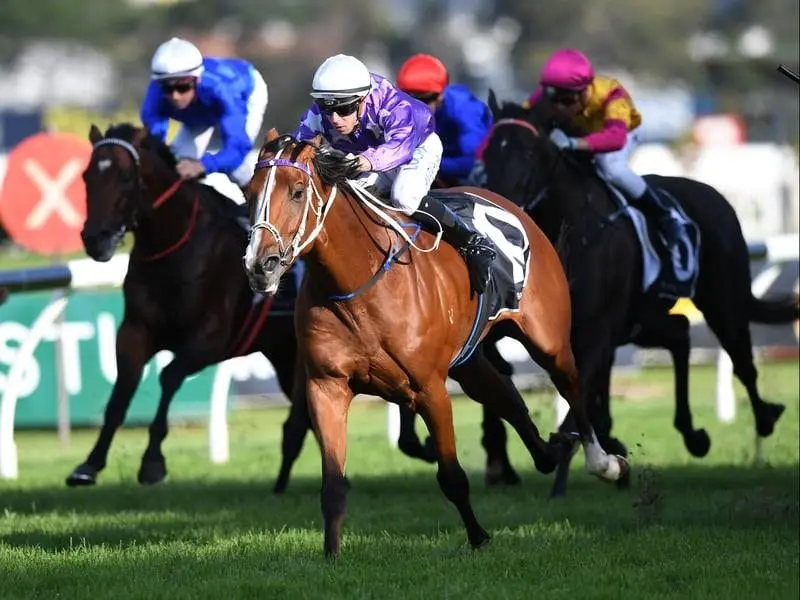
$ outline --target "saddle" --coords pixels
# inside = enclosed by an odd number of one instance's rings
[[[700,231],[696,224],[686,215],[677,199],[661,185],[658,176],[649,175],[645,177],[651,192],[632,205],[625,193],[604,178],[598,170],[598,176],[618,206],[619,213],[628,217],[633,224],[643,252],[643,292],[670,300],[693,297],[699,268]],[[645,203],[658,202],[658,206],[649,206]]]

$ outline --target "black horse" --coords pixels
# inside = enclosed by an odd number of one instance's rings
[[[696,456],[705,456],[711,443],[704,430],[694,431],[688,398],[689,323],[683,316],[667,314],[674,302],[642,291],[643,255],[631,220],[620,216],[620,207],[586,156],[560,152],[547,136],[553,120],[540,108],[529,110],[509,102],[500,107],[491,92],[488,102],[497,122],[483,154],[488,187],[523,206],[550,239],[566,250],[561,253],[570,282],[573,307],[573,348],[580,374],[581,390],[601,442],[607,451],[622,453],[610,436],[611,420],[608,404],[608,385],[616,347],[628,343],[668,348],[673,355],[676,377],[676,400],[675,427],[682,433],[687,449]],[[800,316],[797,297],[761,301],[752,295],[749,253],[736,214],[725,198],[711,186],[686,178],[645,176],[650,185],[671,195],[700,230],[702,241],[699,257],[699,272],[693,300],[733,362],[735,374],[746,387],[754,415],[757,435],[770,436],[785,407],[762,400],[757,388],[749,327],[750,322],[774,324],[791,322]],[[552,494],[565,494],[568,461],[558,468]],[[569,416],[561,428],[573,427]]]
[[[236,356],[261,351],[273,365],[280,387],[293,404],[283,427],[282,462],[274,489],[277,494],[285,490],[291,468],[302,447],[310,423],[306,405],[304,372],[296,367],[297,354],[293,312],[294,289],[288,284],[272,302],[253,295],[241,264],[248,237],[239,220],[247,221],[246,210],[212,188],[194,181],[181,181],[175,173],[175,158],[165,144],[148,136],[144,129],[125,124],[111,127],[104,136],[93,126],[88,137],[94,146],[91,159],[83,175],[87,193],[87,216],[82,234],[86,254],[98,261],[108,261],[128,230],[136,235],[123,288],[125,304],[124,318],[117,332],[116,356],[118,375],[105,410],[103,425],[91,454],[65,480],[69,486],[93,485],[105,465],[113,436],[121,424],[140,381],[144,365],[158,350],[171,350],[175,356],[159,375],[162,393],[138,474],[140,484],[153,484],[162,481],[168,473],[161,445],[167,434],[169,403],[186,378],[206,367]],[[412,433],[404,432],[402,449],[423,459],[428,457],[416,436]]]

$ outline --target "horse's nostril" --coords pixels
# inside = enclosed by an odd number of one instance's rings
[[[264,268],[265,272],[273,272],[277,267],[279,263],[279,257],[274,255],[267,258],[264,263]]]

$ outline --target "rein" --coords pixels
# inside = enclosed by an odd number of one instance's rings
[[[607,226],[612,224],[621,216],[627,212],[627,206],[623,206],[607,215],[600,215],[598,212],[599,225],[592,235],[581,235],[581,241],[584,247],[588,247]],[[531,211],[546,197],[550,187],[549,183],[552,179],[555,172],[565,158],[565,152],[559,152],[557,160],[555,160],[545,180],[545,184],[539,192],[535,195],[531,201],[526,203],[523,208],[526,212]],[[500,126],[507,125],[522,127],[531,131],[537,137],[541,134],[534,125],[525,120],[512,118],[498,120],[493,126],[487,139],[487,143],[496,128]]]
[[[145,262],[152,262],[166,257],[178,250],[188,242],[195,228],[199,211],[199,192],[195,192],[189,222],[186,229],[180,238],[173,244],[161,251],[141,258]],[[125,149],[133,159],[138,172],[140,168],[140,156],[138,151],[131,143],[119,138],[105,138],[94,145],[93,150],[103,146],[113,145]],[[153,202],[152,208],[157,209],[167,202],[179,189],[185,181],[179,177]],[[142,182],[140,176],[138,182]]]
[[[333,185],[327,198],[323,198],[314,180],[310,165],[281,158],[283,148],[271,159],[261,160],[256,163],[255,170],[271,168],[264,191],[256,208],[256,221],[251,228],[251,234],[255,235],[262,230],[269,232],[278,244],[280,264],[285,267],[291,264],[320,234],[338,192],[338,187]],[[385,204],[354,180],[347,180],[348,186],[358,200],[396,232],[405,242],[401,246],[393,245],[382,265],[367,282],[348,294],[331,296],[331,300],[338,301],[352,299],[371,288],[390,268],[400,257],[412,247],[421,252],[431,252],[438,247],[442,233],[441,224],[431,248],[422,248],[415,243],[421,229],[416,223],[400,223],[381,209],[400,212],[400,209]],[[303,214],[298,228],[291,241],[287,244],[278,230],[269,220],[271,196],[275,186],[275,174],[278,167],[298,169],[307,175],[306,198]],[[316,216],[316,222],[311,232],[303,241],[310,212]],[[252,245],[248,245],[245,261],[252,259]],[[411,234],[406,232],[406,227],[415,229]]]

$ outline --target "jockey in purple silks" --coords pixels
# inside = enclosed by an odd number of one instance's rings
[[[490,279],[490,267],[497,253],[490,241],[469,226],[445,206],[440,199],[429,195],[430,188],[438,172],[443,151],[442,144],[434,129],[433,114],[427,105],[396,88],[388,79],[370,72],[364,64],[355,57],[339,54],[324,61],[314,75],[311,95],[315,101],[304,115],[294,137],[299,140],[310,140],[320,133],[333,148],[356,156],[361,174],[358,179],[362,184],[390,197],[391,203],[431,232],[438,232],[439,228],[434,219],[442,225],[442,238],[461,252],[467,263],[473,288],[483,294]]]

